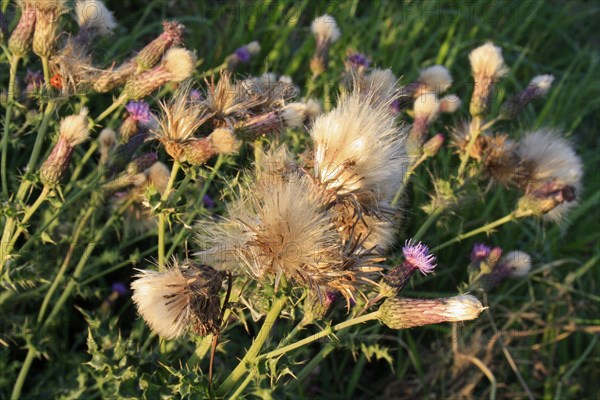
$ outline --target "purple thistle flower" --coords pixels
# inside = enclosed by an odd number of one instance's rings
[[[216,204],[214,200],[208,195],[205,195],[203,198],[203,204],[205,208],[214,208]]]
[[[143,101],[131,101],[127,104],[126,109],[129,114],[128,117],[138,122],[143,123],[147,123],[151,120],[151,116],[149,104]]]
[[[430,253],[428,247],[420,242],[417,244],[411,239],[406,241],[402,250],[405,257],[405,264],[414,269],[418,269],[421,273],[426,274],[432,272],[436,266],[435,261],[436,261],[436,257]]]
[[[337,296],[337,292],[333,291],[326,291],[326,296],[325,294],[326,300],[326,304],[331,304],[336,300]]]
[[[240,62],[244,63],[248,63],[249,62],[251,58],[251,54],[247,47],[243,46],[235,50],[234,54],[236,55]]]
[[[399,115],[401,111],[400,106],[400,100],[396,99],[394,99],[390,104],[390,113],[394,116],[395,116]]]
[[[200,102],[204,100],[204,97],[201,91],[196,89],[192,89],[194,90],[191,90],[189,96],[190,96],[190,100],[194,102]]]
[[[364,55],[360,53],[353,53],[347,57],[347,62],[356,67],[361,67],[368,68],[370,64],[368,58]]]
[[[473,247],[471,254],[471,259],[472,261],[483,260],[487,258],[490,255],[492,248],[484,244],[480,243],[476,243]]]
[[[112,284],[112,291],[117,293],[120,295],[124,295],[126,294],[128,290],[126,285],[121,282],[116,282]]]

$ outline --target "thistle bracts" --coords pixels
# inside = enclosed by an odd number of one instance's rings
[[[42,165],[40,169],[40,179],[44,185],[52,187],[58,185],[60,181],[63,177],[70,163],[72,154],[76,146],[84,142],[89,136],[89,131],[87,113],[87,109],[83,109],[79,115],[73,115],[66,117],[61,121],[58,140],[48,157]]]
[[[420,326],[450,322],[458,322],[472,320],[478,317],[484,308],[480,301],[472,295],[461,295],[456,297],[433,299],[417,299],[397,297],[392,297],[385,300],[379,308],[378,315],[380,322],[392,329],[407,329]]]
[[[37,15],[35,5],[33,0],[23,0],[19,3],[21,11],[21,15],[18,23],[12,32],[8,41],[8,47],[13,56],[20,58],[26,55],[30,50],[32,46],[33,35],[35,30],[36,20]]]

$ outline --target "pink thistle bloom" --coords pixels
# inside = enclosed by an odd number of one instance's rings
[[[141,123],[148,123],[151,119],[151,115],[150,111],[149,104],[143,101],[131,101],[127,104],[126,109],[129,114],[128,116],[134,120]]]
[[[471,254],[471,260],[473,261],[486,259],[490,254],[492,250],[489,246],[480,243],[476,243],[473,248]]]
[[[402,250],[405,257],[405,264],[414,269],[418,269],[423,275],[433,272],[436,266],[435,261],[436,261],[436,257],[430,253],[428,247],[420,242],[416,244],[412,239],[406,241]]]

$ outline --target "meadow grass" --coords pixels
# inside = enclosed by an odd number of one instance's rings
[[[219,3],[189,0],[113,0],[105,2],[120,22],[115,36],[98,44],[97,57],[106,64],[124,59],[132,48],[138,48],[160,32],[162,19],[177,19],[188,27],[185,44],[198,52],[198,71],[214,69],[236,48],[255,39],[261,43],[261,57],[235,72],[256,75],[269,71],[290,75],[305,93],[309,88],[309,63],[315,44],[308,28],[313,18],[326,12],[337,19],[343,37],[332,46],[330,69],[309,90],[325,101],[325,110],[335,104],[339,76],[347,47],[370,55],[375,66],[390,67],[404,84],[416,79],[420,68],[434,64],[444,64],[455,76],[453,91],[466,100],[472,91],[467,53],[489,39],[503,48],[510,75],[500,86],[497,97],[519,90],[536,74],[551,73],[557,79],[547,98],[528,107],[522,120],[501,126],[513,137],[520,137],[526,130],[543,126],[561,127],[573,141],[586,166],[581,204],[561,226],[528,220],[501,226],[488,241],[507,250],[522,249],[533,255],[533,271],[527,279],[505,282],[486,299],[492,311],[452,331],[450,324],[396,332],[373,325],[306,347],[290,356],[286,369],[280,370],[275,359],[256,375],[269,378],[249,387],[248,398],[330,398],[526,398],[528,394],[544,399],[595,398],[600,388],[599,304],[600,264],[600,194],[598,116],[600,101],[600,56],[595,22],[600,9],[595,3],[529,0],[501,2],[409,1],[379,1],[287,2],[265,1]],[[101,231],[107,216],[97,215],[83,235],[88,247],[75,250],[74,265],[86,251],[91,255],[75,280],[72,265],[48,305],[52,320],[40,334],[33,329],[45,292],[56,275],[70,242],[71,225],[87,203],[86,184],[95,179],[92,163],[81,165],[82,180],[71,180],[64,189],[64,201],[71,202],[61,218],[53,219],[54,207],[50,204],[31,225],[32,242],[13,274],[11,288],[0,293],[2,328],[0,347],[0,397],[9,396],[26,354],[25,348],[37,348],[22,398],[67,398],[136,397],[141,386],[149,399],[168,388],[193,397],[197,386],[206,385],[195,368],[206,368],[205,347],[184,340],[161,345],[136,316],[131,301],[121,299],[105,314],[101,307],[115,281],[130,282],[132,267],[142,267],[156,255],[155,235],[121,235],[121,221]],[[510,192],[494,188],[485,199],[474,198],[456,214],[446,215],[430,227],[423,238],[431,247],[511,212],[516,198]],[[411,296],[449,296],[466,280],[468,257],[473,243],[487,240],[483,234],[439,251],[436,275],[418,279],[404,291]],[[408,195],[409,213],[398,237],[403,240],[415,234],[429,215],[412,205],[426,204],[432,188],[432,176],[449,176],[458,164],[450,148],[446,148],[417,172]],[[210,194],[218,203],[213,212],[223,212],[223,200],[230,197],[239,168],[251,165],[249,150],[236,157],[221,157],[199,173],[204,180],[197,195]],[[215,367],[217,380],[242,356],[256,323],[243,320],[224,333],[225,349],[218,353]],[[26,121],[10,139],[8,187],[17,187],[20,176],[16,170],[26,164],[40,118]],[[182,254],[192,231],[176,225],[167,247],[169,253]],[[93,96],[87,105],[96,116],[113,100],[108,96]],[[177,217],[187,223],[208,217],[208,211],[200,206]],[[286,136],[296,151],[302,151],[307,139],[297,132]],[[461,113],[438,120],[440,129],[450,125]],[[472,363],[464,354],[479,355],[487,368]],[[76,287],[68,299],[60,297],[69,283]],[[8,83],[7,72],[0,75],[3,90]],[[88,149],[82,148],[76,156],[80,161]],[[293,373],[301,382],[290,379]]]

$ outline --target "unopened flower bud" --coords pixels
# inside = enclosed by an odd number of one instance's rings
[[[133,175],[140,173],[148,169],[158,161],[158,157],[156,153],[147,153],[138,157],[133,160],[127,165],[126,172]]]
[[[553,75],[542,75],[534,78],[524,90],[511,97],[502,105],[500,113],[505,119],[512,119],[517,117],[531,101],[545,95],[549,90],[554,79]]]
[[[304,315],[302,320],[299,325],[303,327],[325,318],[334,305],[335,301],[337,297],[335,292],[319,288],[316,290],[310,290],[308,293],[304,303]]]
[[[32,40],[35,28],[36,20],[36,10],[34,6],[34,1],[30,0],[24,0],[20,2],[21,10],[21,16],[17,25],[14,29],[9,39],[8,44],[9,50],[11,51],[12,55],[19,58],[25,56],[31,48],[32,44]]]
[[[165,22],[163,24],[163,33],[142,49],[135,58],[135,61],[138,66],[138,71],[145,71],[155,66],[161,59],[166,51],[173,46],[181,45],[185,27],[177,21]]]
[[[113,174],[122,170],[130,161],[135,152],[144,142],[146,140],[147,134],[142,132],[131,137],[127,143],[119,143],[112,151],[109,158],[109,169]]]
[[[194,53],[188,50],[181,48],[171,48],[165,55],[163,61],[156,67],[133,77],[127,81],[124,90],[124,94],[128,99],[139,100],[149,95],[162,86],[169,82],[180,82],[190,77],[193,73],[196,67],[196,57]]]
[[[472,51],[469,56],[474,80],[474,91],[471,99],[470,108],[470,112],[472,116],[479,116],[487,112],[491,98],[491,94],[495,84],[499,79],[508,73],[508,68],[505,66],[501,48],[493,45],[490,41]]]
[[[338,40],[341,34],[335,20],[332,16],[325,14],[315,19],[312,23],[311,30],[316,40],[316,50],[310,62],[310,69],[314,76],[318,76],[327,70],[329,48],[331,44]]]
[[[105,128],[100,133],[98,138],[98,142],[100,155],[100,161],[99,161],[101,165],[106,165],[108,161],[110,153],[116,144],[117,138],[116,133],[113,129]]]
[[[33,52],[37,55],[44,58],[49,58],[54,52],[56,42],[56,38],[61,16],[67,10],[65,0],[45,0],[45,1],[35,1],[36,13],[36,20],[35,29],[33,37]]]
[[[569,203],[576,200],[576,190],[574,186],[562,184],[552,181],[541,186],[530,193],[524,196],[519,200],[517,208],[517,214],[528,215],[535,215],[540,216],[548,213],[564,203]]]
[[[391,329],[404,329],[432,324],[436,324],[446,322],[457,322],[471,320],[477,318],[484,308],[479,300],[471,295],[462,295],[449,298],[429,299],[416,299],[395,297],[387,298],[379,308],[379,320]]]
[[[43,184],[49,186],[55,186],[59,183],[67,169],[71,159],[75,146],[86,140],[89,136],[89,131],[87,115],[87,109],[83,109],[79,115],[75,115],[69,116],[63,119],[60,124],[60,132],[58,140],[51,152],[49,156],[43,164],[40,170],[40,178]]]
[[[210,138],[204,138],[200,139],[193,139],[186,142],[182,144],[183,148],[183,158],[178,161],[185,161],[190,164],[196,166],[205,164],[215,153]]]
[[[423,154],[427,157],[434,157],[439,151],[445,142],[445,138],[443,134],[438,133],[427,141],[423,146]]]
[[[136,63],[132,61],[129,61],[114,69],[105,70],[97,75],[93,80],[93,89],[99,93],[105,93],[126,83],[126,82],[136,71],[137,67]]]

